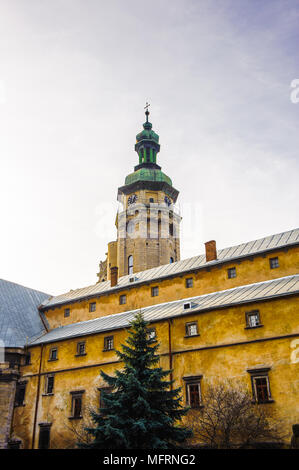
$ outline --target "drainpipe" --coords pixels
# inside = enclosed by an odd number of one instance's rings
[[[171,329],[171,325],[172,321],[170,318],[168,321],[168,331],[169,349],[169,369],[172,370],[173,361],[172,360],[172,352]],[[173,374],[174,373],[170,372],[170,379],[172,382],[173,378]],[[172,392],[173,389],[173,384],[171,382],[170,388]]]
[[[42,343],[41,347],[40,356],[39,370],[38,377],[37,390],[35,407],[34,420],[33,430],[32,439],[32,443],[31,448],[34,449],[35,440],[36,428],[37,417],[39,398],[40,390],[41,370],[42,363],[43,349],[44,345]]]

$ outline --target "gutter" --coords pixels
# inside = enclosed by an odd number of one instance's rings
[[[35,442],[36,428],[37,417],[38,409],[39,397],[40,391],[41,371],[42,360],[43,354],[43,349],[44,345],[42,344],[41,343],[40,361],[39,366],[38,379],[37,388],[36,399],[34,417],[33,431],[32,438],[32,443],[31,448],[34,449]]]

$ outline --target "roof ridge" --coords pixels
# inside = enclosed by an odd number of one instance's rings
[[[19,283],[18,283],[1,278],[0,277],[0,282],[2,281],[6,283],[21,287],[24,289],[27,289],[31,291],[37,292],[42,294],[49,295],[50,298],[50,294],[47,293],[43,291],[36,289],[25,286]]]

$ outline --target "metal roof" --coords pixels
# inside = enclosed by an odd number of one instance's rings
[[[274,280],[257,283],[199,296],[152,306],[141,309],[146,321],[153,322],[186,314],[225,307],[245,303],[258,301],[292,294],[299,293],[299,275],[293,275]],[[131,320],[140,309],[111,315],[73,324],[68,325],[54,329],[29,344],[33,345],[52,342],[116,329],[128,327]],[[191,308],[184,310],[184,304],[191,301]]]
[[[37,309],[41,302],[48,298],[48,294],[35,290],[7,281],[0,279],[0,340],[3,341],[5,347],[23,347],[26,343],[27,339],[35,337],[45,331]]]
[[[289,231],[280,233],[231,247],[222,249],[217,251],[217,260],[206,262],[205,254],[193,257],[170,264],[163,265],[134,274],[135,279],[134,283],[129,282],[132,275],[127,275],[119,278],[117,286],[111,287],[110,281],[101,282],[87,287],[74,290],[64,294],[53,297],[43,302],[42,307],[45,308],[67,303],[83,298],[95,296],[111,291],[145,282],[164,278],[184,272],[204,267],[211,266],[227,261],[248,256],[267,251],[299,243],[299,228]]]

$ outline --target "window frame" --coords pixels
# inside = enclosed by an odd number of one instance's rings
[[[233,279],[237,277],[237,273],[236,268],[235,266],[232,267],[227,269],[227,278],[229,279]]]
[[[261,324],[261,319],[260,312],[257,308],[256,310],[253,310],[245,312],[245,318],[246,324],[245,329],[253,329],[258,328],[263,326],[262,322]],[[258,324],[256,325],[250,325],[250,316],[252,316],[255,315],[258,317]]]
[[[191,337],[200,336],[198,332],[198,321],[196,320],[194,321],[186,322],[185,325],[185,337],[187,338]],[[190,334],[189,332],[189,328],[193,326],[196,326],[196,334]]]
[[[54,395],[54,389],[55,379],[55,375],[53,374],[47,374],[45,377],[45,395]],[[52,388],[52,389],[53,390],[49,391],[49,379],[53,379]]]
[[[275,269],[280,267],[279,264],[279,257],[277,256],[275,257],[269,258],[270,269]]]
[[[86,352],[86,341],[79,341],[78,343],[77,341],[76,349],[77,353],[76,351],[76,357],[86,356],[84,355],[88,354]],[[84,351],[82,352],[80,352],[80,347],[83,346],[84,346]]]
[[[70,308],[68,307],[64,309],[64,318],[70,317]]]
[[[157,341],[157,335],[156,328],[154,327],[149,327],[151,328],[147,328],[147,339],[150,340]],[[154,333],[154,334],[153,338],[150,338],[150,334],[153,333]]]
[[[125,294],[121,294],[119,297],[119,305],[125,305],[127,302],[127,295]]]
[[[269,367],[265,368],[257,369],[247,369],[250,375],[251,380],[252,392],[252,403],[257,404],[262,404],[273,403],[274,401],[271,394],[270,382],[269,375],[269,371],[272,369]],[[267,400],[261,401],[258,398],[258,394],[256,382],[257,379],[264,379],[266,380],[267,392]]]
[[[155,286],[151,287],[151,297],[155,297],[159,296],[159,286]]]
[[[38,449],[50,449],[50,438],[51,434],[50,432],[52,423],[39,423],[40,428],[39,435],[38,445]],[[46,447],[42,446],[42,439],[41,437],[43,432],[48,432],[48,438],[47,440],[48,442]]]
[[[104,346],[103,351],[110,351],[114,350],[114,337],[113,335],[109,335],[109,336],[104,337]],[[108,348],[107,346],[112,339],[112,347],[110,347]]]
[[[27,381],[19,381],[21,382],[17,382],[16,387],[14,401],[14,407],[25,406],[25,401],[26,391]],[[22,400],[20,399],[21,397],[22,399]]]
[[[58,347],[51,347],[49,353],[49,357],[48,361],[54,361],[58,360]],[[52,356],[54,351],[56,351],[56,355],[54,356],[57,356],[53,358]]]
[[[202,394],[202,386],[201,388],[202,374],[197,376],[182,377],[185,383],[186,404],[186,405],[190,407],[192,409],[200,409],[204,407],[203,403]],[[198,387],[198,406],[192,406],[191,400],[190,387],[195,385]]]
[[[185,279],[185,287],[188,288],[193,288],[194,286],[194,279],[193,277],[189,277]],[[189,284],[190,282],[190,286]]]
[[[96,302],[90,302],[89,305],[89,312],[91,313],[96,311]]]
[[[82,419],[83,417],[83,396],[85,392],[85,390],[80,390],[76,391],[72,391],[70,392],[71,396],[71,416],[68,418],[71,419]],[[79,399],[80,399],[80,413],[79,415],[75,414],[76,406],[76,400]]]

